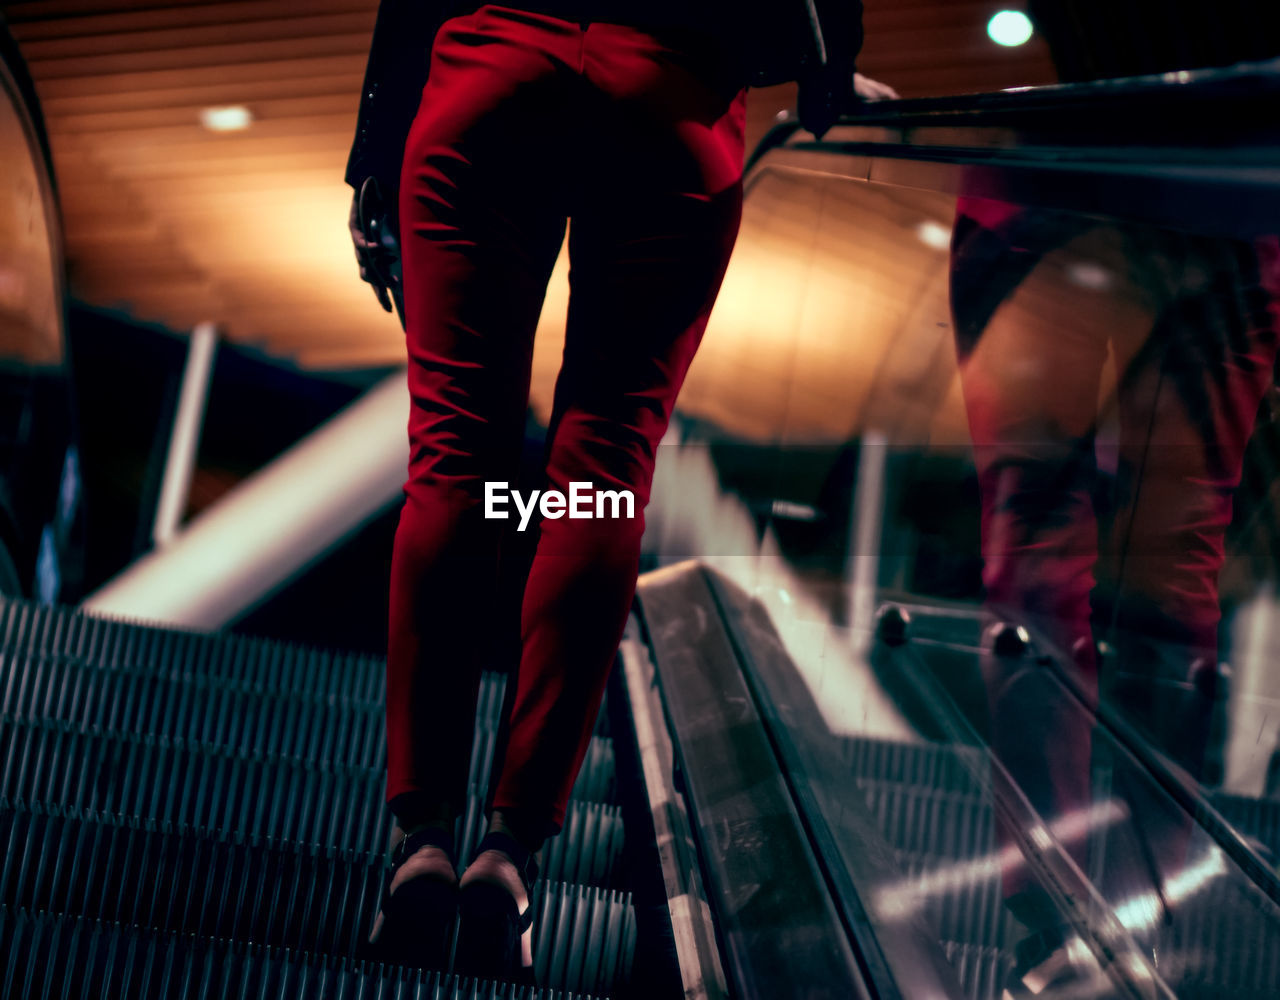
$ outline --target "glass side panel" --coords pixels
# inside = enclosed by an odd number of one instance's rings
[[[1280,256],[1274,237],[1248,242],[780,169],[765,172],[750,194],[735,259],[659,465],[646,544],[653,562],[699,557],[720,574],[786,755],[837,858],[887,940],[903,929],[932,938],[952,962],[960,996],[1111,995],[1121,980],[1169,996],[1264,996],[1280,991],[1280,912],[1255,882],[1280,848],[1280,619],[1276,612],[1275,382]],[[1133,754],[1129,739],[1203,794],[1249,844],[1258,867],[1243,869]],[[887,595],[907,611],[879,633],[877,614]],[[1117,727],[1097,723],[1098,702],[1122,721]]]

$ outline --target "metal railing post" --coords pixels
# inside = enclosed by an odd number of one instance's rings
[[[163,547],[176,537],[188,499],[207,402],[218,335],[216,324],[203,321],[192,330],[178,405],[174,420],[152,535],[155,547]]]

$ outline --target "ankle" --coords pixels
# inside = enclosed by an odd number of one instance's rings
[[[425,827],[436,827],[448,831],[451,835],[461,811],[456,804],[447,800],[435,800],[420,792],[402,793],[389,801],[389,807],[398,828],[410,833]]]
[[[528,823],[516,812],[495,810],[491,814],[486,833],[500,833],[510,837],[531,853],[540,865],[546,837],[535,834]]]

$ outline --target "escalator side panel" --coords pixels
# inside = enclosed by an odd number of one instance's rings
[[[766,735],[701,571],[690,563],[646,574],[637,592],[700,846],[703,868],[717,913],[727,970],[744,998],[870,996],[867,983],[829,896]]]

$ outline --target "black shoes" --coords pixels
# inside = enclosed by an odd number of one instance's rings
[[[381,904],[382,926],[377,940],[369,945],[370,955],[378,960],[428,969],[443,970],[447,967],[449,936],[458,908],[459,891],[457,883],[426,875],[408,879],[391,892],[391,884],[400,868],[423,847],[432,846],[442,849],[449,858],[451,866],[455,868],[453,838],[450,832],[436,827],[424,827],[408,835],[397,845],[390,859],[384,881]]]
[[[471,860],[488,850],[496,850],[507,856],[516,868],[529,900],[529,906],[520,913],[514,899],[503,887],[489,882],[473,881],[462,888],[458,895],[459,920],[453,971],[462,975],[499,978],[536,986],[533,967],[523,965],[522,936],[533,923],[533,887],[538,875],[538,864],[533,854],[507,834],[491,832],[483,838]]]

